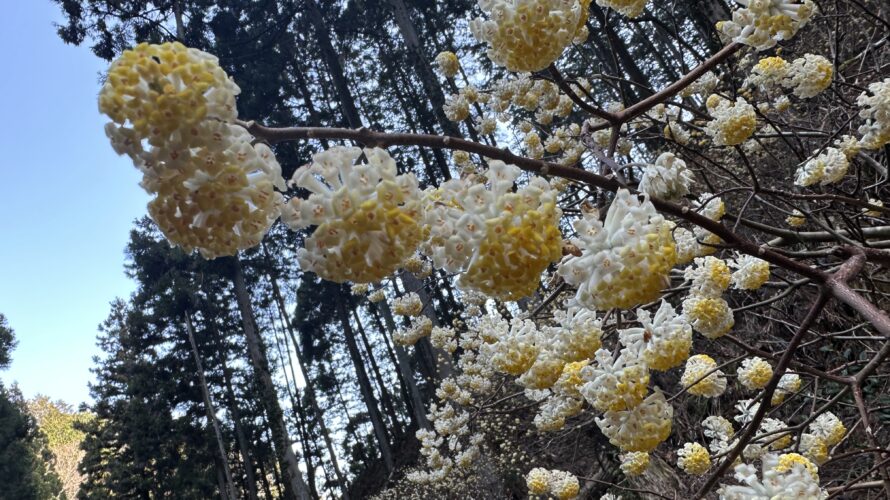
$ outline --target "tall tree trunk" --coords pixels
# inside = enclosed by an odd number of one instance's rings
[[[434,326],[440,326],[440,322],[436,312],[435,305],[424,287],[422,282],[411,273],[405,270],[401,270],[399,275],[405,288],[406,292],[413,292],[417,293],[423,305],[423,312],[431,321]],[[448,354],[436,348],[431,345],[428,338],[424,337],[417,342],[416,347],[422,351],[424,355],[431,358],[435,369],[435,376],[438,381],[453,375],[453,367]]]
[[[264,343],[257,330],[248,291],[245,284],[243,273],[239,259],[233,257],[234,269],[233,285],[240,312],[247,345],[261,397],[269,417],[273,439],[282,473],[287,478],[284,482],[286,498],[296,498],[300,500],[309,500],[310,494],[299,469],[297,458],[292,447],[274,384],[272,380]]]
[[[195,360],[197,369],[197,373],[201,389],[208,420],[212,426],[218,446],[219,458],[222,469],[222,475],[224,479],[225,489],[225,497],[229,499],[236,500],[240,498],[237,490],[234,485],[223,438],[210,395],[201,359],[195,339],[190,313],[187,310],[185,316],[186,321],[185,324],[189,340]]]
[[[257,500],[258,496],[254,466],[246,436],[244,431],[239,408],[235,396],[231,381],[231,372],[223,353],[222,358],[222,368],[225,386],[228,407],[233,423],[245,473],[248,493],[250,500]]]
[[[362,398],[367,408],[372,425],[387,472],[393,472],[393,455],[378,404],[373,394],[373,390],[356,342],[355,337],[344,302],[341,298],[337,303],[337,309],[340,319],[349,354],[355,370]]]
[[[357,313],[357,308],[354,304],[350,304],[352,308],[353,317],[356,322],[356,324],[362,344],[367,352],[372,371],[380,392],[382,405],[390,421],[394,437],[394,441],[398,441],[398,437],[402,435],[401,425],[392,402],[392,399],[383,378],[377,362],[371,345],[368,339],[363,325]]]

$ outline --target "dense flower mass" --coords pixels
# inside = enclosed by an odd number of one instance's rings
[[[731,278],[735,288],[745,290],[755,290],[760,288],[769,280],[770,274],[770,270],[769,263],[759,258],[744,254],[739,254],[735,260],[729,262],[730,266],[736,269],[732,274]]]
[[[297,256],[303,269],[315,272],[323,278],[337,282],[351,281],[360,283],[377,281],[394,272],[402,262],[413,255],[421,239],[420,218],[420,192],[414,174],[397,175],[395,162],[386,151],[376,148],[363,150],[359,148],[337,146],[312,156],[314,161],[297,169],[293,176],[292,183],[311,192],[307,200],[295,196],[288,202],[281,219],[295,230],[317,226]],[[353,164],[363,153],[368,163]]]
[[[672,306],[663,299],[653,318],[648,311],[640,308],[637,312],[637,320],[641,323],[641,327],[626,329],[619,331],[619,340],[628,350],[635,353],[650,369],[664,371],[680,365],[688,358],[692,343],[692,328],[682,315],[678,315]]]
[[[241,91],[219,65],[216,57],[202,51],[173,42],[159,45],[144,43],[124,52],[111,64],[106,82],[99,95],[99,110],[110,117],[114,123],[132,130],[137,140],[146,139],[152,146],[164,145],[175,131],[188,129],[206,118],[232,122],[237,116],[235,97]]]
[[[834,70],[832,63],[826,58],[820,55],[806,54],[802,57],[794,60],[789,68],[788,77],[784,85],[793,89],[793,93],[800,98],[812,98],[831,86]]]
[[[542,70],[559,57],[565,48],[577,38],[586,40],[587,30],[585,23],[590,0],[479,0],[479,7],[489,18],[475,18],[470,23],[470,30],[477,40],[488,44],[488,56],[494,63],[511,71],[532,72]]]
[[[601,6],[610,8],[630,18],[634,18],[638,16],[642,13],[648,2],[648,0],[596,0],[596,3]]]
[[[711,466],[710,455],[705,447],[698,443],[685,443],[683,447],[677,453],[678,457],[677,462],[678,467],[690,475],[703,475]]]
[[[713,139],[715,144],[719,146],[733,146],[741,144],[749,138],[756,131],[757,119],[755,109],[743,97],[738,97],[735,102],[713,95],[708,100],[708,109],[713,119],[707,125],[705,130]]]
[[[798,30],[809,22],[815,10],[814,4],[809,0],[800,1],[796,0],[735,0],[743,6],[733,12],[732,20],[719,23],[718,27],[724,35],[737,42],[752,46],[758,50],[765,50],[775,46],[778,41],[788,40],[794,36]]]
[[[825,151],[809,160],[799,167],[796,174],[795,184],[800,186],[807,187],[817,183],[825,185],[837,182],[842,179],[847,172],[849,167],[849,162],[847,156],[839,149],[832,147],[827,147]]]
[[[638,304],[655,300],[668,281],[668,272],[675,265],[677,256],[670,225],[655,209],[648,199],[641,200],[622,188],[616,195],[603,223],[591,212],[573,223],[579,237],[571,241],[583,251],[581,256],[567,256],[561,263],[558,271],[568,284],[578,287],[576,297],[578,302],[593,309],[629,308]]]
[[[431,189],[426,192],[426,207],[424,219],[429,229],[429,238],[422,249],[433,261],[436,266],[450,272],[461,273],[458,282],[460,286],[506,300],[515,300],[531,294],[538,287],[541,274],[546,267],[560,258],[562,237],[558,227],[561,212],[556,206],[556,192],[547,181],[539,177],[532,177],[528,184],[513,189],[520,174],[519,168],[499,161],[491,161],[482,178],[472,177],[445,182],[437,189]]]
[[[608,349],[600,349],[596,354],[595,363],[582,369],[581,376],[587,382],[579,390],[586,400],[595,408],[601,411],[620,411],[636,407],[646,397],[649,378],[648,368],[626,350],[622,351],[620,355],[614,358]]]
[[[683,314],[695,330],[711,340],[721,337],[730,331],[735,324],[733,312],[728,303],[723,298],[698,295],[693,294],[687,297],[682,303]]]
[[[688,169],[685,162],[671,153],[662,153],[656,160],[654,164],[648,165],[644,168],[642,177],[639,184],[639,190],[653,197],[669,199],[679,198],[688,194],[691,186],[694,182],[692,171]]]
[[[717,369],[717,363],[709,356],[704,354],[700,354],[691,357],[687,360],[685,369],[682,375],[680,383],[690,394],[707,397],[716,397],[722,395],[725,391],[727,384],[725,377],[722,371]]]
[[[764,498],[769,499],[820,499],[827,498],[827,493],[819,487],[818,474],[813,473],[817,467],[803,457],[797,459],[789,454],[778,456],[774,454],[767,454],[762,457],[762,476],[758,477],[757,470],[753,465],[745,464],[740,464],[735,467],[735,477],[742,485],[723,485],[719,491],[721,500],[747,500]]]
[[[773,374],[772,367],[764,359],[757,357],[744,359],[737,370],[739,382],[745,387],[750,390],[762,389],[769,381]]]
[[[650,460],[649,453],[645,452],[628,452],[620,456],[621,461],[620,468],[625,475],[630,476],[637,476],[643,474],[648,468],[650,464]]]
[[[673,409],[659,390],[654,391],[644,401],[632,409],[619,411],[608,411],[603,416],[596,419],[596,423],[603,433],[610,441],[614,445],[625,451],[631,451],[650,452],[669,436],[672,427]]]
[[[455,76],[460,71],[460,64],[458,58],[454,52],[447,51],[443,51],[436,56],[435,61],[437,64],[440,72],[446,77],[450,78]]]
[[[860,117],[866,121],[860,126],[859,131],[862,136],[860,143],[866,149],[877,149],[890,142],[890,77],[882,81],[871,83],[867,92],[863,92],[858,98],[857,103],[860,108]]]
[[[578,479],[572,474],[568,472],[557,470],[550,470],[542,468],[533,468],[526,476],[526,483],[530,494],[535,495],[545,495],[549,494],[560,500],[571,500],[578,496],[580,489],[580,485]]]

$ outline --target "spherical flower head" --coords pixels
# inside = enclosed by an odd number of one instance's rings
[[[806,54],[802,57],[794,60],[790,66],[787,77],[782,83],[786,88],[791,88],[796,96],[803,99],[814,97],[826,89],[831,85],[834,71],[832,63],[822,55]]]
[[[581,376],[585,381],[580,391],[586,400],[595,408],[601,411],[620,411],[633,408],[639,405],[646,396],[649,379],[648,369],[635,358],[629,351],[623,350],[617,358],[613,359],[612,353],[607,349],[600,349],[596,354],[595,363],[585,367],[581,371]]]
[[[581,370],[590,364],[588,360],[564,363],[562,372],[554,386],[555,390],[560,393],[575,398],[581,398],[579,388],[585,381],[581,375]]]
[[[251,145],[252,137],[243,128],[221,122],[208,120],[173,134],[163,147],[153,147],[136,162],[143,174],[142,187],[156,197],[148,205],[148,212],[170,243],[181,247],[187,252],[197,249],[207,259],[233,255],[237,252],[258,245],[279,214],[284,203],[274,187],[285,188],[280,168],[271,149],[262,144]]]
[[[402,346],[408,346],[413,345],[422,338],[430,335],[433,328],[432,323],[430,318],[423,316],[414,320],[409,328],[400,330],[393,333],[393,341]]]
[[[479,0],[479,6],[489,19],[480,17],[470,21],[470,31],[476,39],[489,45],[487,56],[497,65],[516,72],[533,72],[543,70],[560,56],[565,48],[579,35],[583,35],[590,0],[530,0],[526,1],[506,0]]]
[[[382,302],[385,298],[385,293],[383,289],[378,288],[368,294],[368,298],[369,302],[374,303]]]
[[[847,430],[844,424],[837,416],[830,412],[826,412],[819,415],[809,426],[809,432],[824,439],[828,446],[834,446],[842,440],[846,434]]]
[[[723,260],[709,256],[694,259],[694,266],[687,267],[684,273],[685,279],[691,281],[691,286],[690,293],[701,296],[708,297],[720,297],[723,292],[729,287],[731,280],[731,274],[728,265]]]
[[[687,442],[682,448],[677,451],[677,463],[678,467],[688,474],[693,475],[703,475],[711,466],[710,455],[706,448],[699,443],[691,442]]]
[[[780,499],[808,499],[819,500],[827,498],[827,493],[819,488],[818,475],[814,475],[806,463],[795,458],[786,457],[783,462],[777,455],[767,454],[762,457],[762,479],[758,477],[757,469],[751,465],[745,464],[740,464],[735,467],[735,478],[742,485],[722,485],[718,492],[722,500]]]
[[[682,265],[687,264],[692,262],[696,256],[700,255],[701,250],[701,246],[693,232],[684,228],[675,228],[672,233],[675,243],[677,255],[677,264]]]
[[[637,309],[637,319],[641,324],[641,328],[632,328],[619,331],[619,339],[622,345],[637,355],[650,369],[664,371],[680,365],[688,358],[692,343],[692,328],[682,315],[678,315],[672,306],[663,299],[653,318],[647,310]]]
[[[595,312],[575,306],[570,306],[563,310],[559,310],[554,313],[554,319],[559,322],[560,326],[556,328],[551,328],[544,330],[553,338],[555,351],[558,356],[568,362],[575,362],[593,359],[596,353],[600,349],[603,332],[601,326],[601,321],[597,319]]]
[[[386,152],[380,148],[365,149],[337,146],[323,152],[315,154],[311,163],[296,170],[292,183],[311,192],[307,200],[297,197],[290,200],[282,216],[283,221],[293,229],[303,229],[313,226],[318,226],[297,254],[302,269],[312,271],[328,281],[366,283],[378,281],[396,271],[401,264],[415,252],[421,239],[421,194],[414,174],[397,175],[395,160]],[[363,152],[368,163],[353,164]]]
[[[771,405],[776,406],[782,403],[788,395],[799,391],[802,383],[800,376],[792,373],[786,373],[781,377],[776,389],[771,399]]]
[[[750,84],[766,88],[773,87],[781,84],[788,74],[791,65],[781,57],[775,56],[760,59],[757,64],[753,67],[749,76],[746,81]]]
[[[596,2],[599,6],[610,8],[629,18],[634,18],[638,16],[642,13],[648,2],[648,0],[596,0]]]
[[[829,447],[826,441],[823,437],[807,433],[801,434],[800,443],[800,452],[808,459],[819,466],[823,464],[829,459]]]
[[[721,98],[713,107],[709,106],[709,112],[714,119],[707,123],[705,130],[707,134],[713,138],[715,144],[719,146],[733,146],[742,144],[755,132],[757,123],[755,109],[742,97],[737,97],[735,102]]]
[[[578,479],[571,473],[563,471],[553,470],[550,476],[550,493],[559,500],[570,500],[576,498],[580,491],[580,485]]]
[[[739,0],[744,7],[734,11],[731,20],[718,23],[718,30],[726,37],[736,42],[751,46],[760,51],[766,50],[776,45],[777,41],[788,40],[794,36],[798,30],[807,24],[815,12],[815,5],[809,0],[798,1],[794,0]]]
[[[677,199],[689,193],[690,186],[694,183],[694,178],[691,170],[687,168],[686,164],[683,160],[678,158],[672,153],[667,152],[661,154],[656,160],[654,164],[648,165],[644,168],[642,177],[639,184],[639,190],[653,197],[668,199]]]
[[[442,108],[447,118],[452,121],[459,122],[468,118],[470,114],[469,102],[465,96],[461,94],[454,94],[447,98]]]
[[[562,260],[557,272],[570,284],[577,287],[576,300],[581,304],[592,309],[628,308],[657,299],[661,290],[668,284],[668,273],[676,262],[676,249],[671,233],[671,226],[655,209],[646,196],[642,201],[622,188],[617,193],[603,224],[591,212],[573,223],[579,237],[571,242],[583,251],[581,256],[569,255]]]
[[[447,78],[452,78],[460,71],[460,64],[458,58],[454,52],[447,51],[443,51],[436,56],[435,61],[441,74]]]
[[[769,449],[774,451],[788,448],[792,443],[792,435],[787,432],[779,432],[787,429],[787,425],[780,420],[773,418],[764,418],[759,429],[759,433],[764,434],[768,434],[768,436],[764,437],[762,441],[769,443]]]
[[[796,173],[795,184],[799,186],[807,187],[817,183],[825,185],[840,181],[847,173],[849,166],[849,162],[845,154],[839,149],[832,147],[827,147],[824,152],[812,158],[799,167]]]
[[[725,392],[727,382],[723,373],[721,370],[716,370],[718,364],[709,356],[704,354],[691,356],[687,361],[680,383],[691,394],[706,397],[717,397],[721,395]]]
[[[734,325],[734,318],[732,310],[724,299],[717,297],[707,297],[693,294],[688,296],[682,303],[683,314],[692,326],[694,330],[712,340],[719,338],[729,332]]]
[[[871,83],[868,87],[868,91],[861,94],[857,100],[860,111],[859,115],[865,122],[859,128],[859,132],[862,136],[860,143],[863,148],[870,149],[878,149],[890,142],[890,77],[882,81]]]
[[[561,394],[550,394],[552,395],[546,396],[537,414],[534,419],[534,424],[539,431],[548,432],[552,432],[560,430],[564,428],[566,419],[577,415],[581,413],[583,409],[583,401],[579,399]],[[549,393],[549,391],[540,391],[542,392]]]
[[[536,467],[531,470],[526,476],[526,483],[530,494],[539,495],[546,495],[550,488],[550,471],[544,468]]]
[[[356,296],[363,296],[367,294],[369,289],[369,284],[355,284],[351,286],[351,293]]]
[[[422,315],[423,303],[418,294],[414,292],[411,292],[397,298],[393,302],[392,311],[394,314],[412,317]]]
[[[626,452],[631,451],[649,452],[654,449],[669,436],[672,425],[673,409],[665,399],[660,390],[656,390],[637,406],[628,410],[607,412],[601,417],[596,419],[596,424],[611,443]]]
[[[517,379],[517,382],[524,387],[541,390],[550,388],[554,386],[560,378],[566,365],[565,361],[560,358],[549,353],[540,353],[528,370]]]
[[[481,334],[490,336],[493,341],[482,346],[481,351],[489,360],[492,367],[500,372],[515,376],[521,376],[532,367],[536,360],[541,349],[535,343],[539,333],[532,322],[527,320],[516,320],[511,323],[491,317],[486,317],[480,323]]]
[[[730,266],[736,269],[732,274],[732,281],[735,288],[745,290],[755,290],[760,288],[769,280],[770,274],[769,263],[759,258],[744,254],[739,254],[735,260],[729,262]]]
[[[761,389],[766,386],[773,374],[772,367],[764,359],[757,357],[744,359],[737,370],[738,380],[744,387],[750,390],[756,390]]]
[[[485,174],[487,185],[472,177],[444,182],[438,189],[428,190],[426,194],[427,207],[424,220],[429,228],[429,237],[421,250],[433,260],[435,266],[459,274],[458,285],[465,289],[475,290],[502,300],[515,300],[532,294],[539,286],[541,273],[552,263],[562,257],[562,238],[558,225],[562,213],[556,205],[557,192],[542,178],[533,176],[526,185],[514,186],[521,172],[518,167],[492,160]]]
[[[722,416],[707,416],[702,422],[702,428],[705,436],[712,440],[723,441],[729,441],[735,431],[731,422]]]
[[[776,472],[783,473],[789,472],[793,468],[800,466],[804,467],[807,472],[812,476],[815,481],[818,481],[818,467],[805,457],[796,453],[787,453],[779,456],[777,464],[773,468]]]
[[[630,452],[620,455],[621,465],[620,463],[620,468],[626,476],[638,476],[644,473],[648,468],[650,464],[650,460],[649,453],[645,452]]]
[[[803,213],[796,209],[794,209],[790,215],[785,220],[788,225],[792,227],[799,227],[803,226],[806,222],[806,218]]]
[[[154,146],[162,146],[175,131],[189,128],[208,118],[231,122],[237,117],[235,97],[241,91],[219,65],[216,57],[196,49],[188,48],[177,42],[158,44],[143,43],[123,52],[110,66],[108,76],[99,96],[99,110],[110,117],[115,124],[128,127],[140,139],[146,139]]]

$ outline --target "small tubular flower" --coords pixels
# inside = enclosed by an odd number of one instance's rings
[[[124,52],[111,64],[106,81],[99,95],[99,110],[110,117],[115,124],[128,127],[139,140],[146,139],[152,146],[162,146],[176,130],[187,130],[205,119],[215,119],[231,123],[237,116],[235,97],[241,91],[219,65],[216,57],[197,49],[187,47],[177,42],[158,44],[142,43]]]
[[[692,326],[694,330],[712,340],[721,337],[730,331],[734,325],[734,318],[732,310],[724,299],[717,297],[707,297],[693,294],[689,296],[682,302],[683,314]]]
[[[561,326],[545,328],[545,332],[553,339],[554,349],[557,355],[568,362],[574,362],[592,359],[600,348],[603,332],[601,328],[601,323],[597,318],[595,312],[575,306],[571,306],[564,310],[559,310],[554,313],[554,318]]]
[[[672,427],[673,409],[665,399],[660,390],[656,390],[633,409],[620,411],[608,411],[603,416],[596,419],[596,424],[611,443],[626,452],[630,451],[649,452],[654,449],[669,436]]]
[[[608,349],[600,349],[596,354],[595,363],[581,369],[581,377],[586,381],[579,390],[586,400],[595,408],[601,411],[619,411],[633,408],[640,404],[646,396],[649,379],[649,374],[646,366],[642,364],[627,351],[623,350],[617,358],[613,359],[612,354]]]
[[[476,39],[488,45],[487,55],[495,64],[517,72],[532,72],[542,70],[557,59],[568,45],[579,35],[586,37],[586,22],[590,0],[478,0],[479,6],[489,19],[479,17],[470,21],[470,31]]]
[[[536,495],[544,495],[549,491],[550,475],[550,471],[544,468],[536,467],[531,470],[526,476],[526,483],[530,493]]]
[[[394,314],[413,317],[418,316],[422,313],[423,305],[422,301],[419,295],[413,291],[409,293],[397,298],[393,302],[392,311]]]
[[[737,370],[738,380],[745,387],[750,390],[762,389],[769,381],[773,374],[772,367],[764,359],[757,357],[744,359]]]
[[[562,260],[557,272],[571,285],[577,286],[576,300],[581,304],[592,309],[602,310],[616,307],[627,308],[656,299],[668,281],[669,270],[676,264],[676,251],[669,224],[646,198],[641,202],[637,197],[623,189],[618,191],[603,224],[594,214],[585,214],[585,218],[575,221],[574,226],[580,237],[571,242],[582,250],[582,256],[569,255]]]
[[[492,159],[484,176],[490,181],[487,185],[470,178],[447,181],[440,188],[427,190],[425,220],[429,228],[429,238],[421,250],[431,258],[436,266],[449,272],[462,273],[457,281],[460,286],[506,300],[515,300],[530,295],[538,288],[541,272],[562,256],[562,237],[558,227],[561,212],[556,205],[557,192],[542,178],[533,176],[529,183],[512,191],[520,169]]]
[[[649,453],[645,452],[629,452],[620,455],[621,465],[620,463],[620,468],[625,475],[630,476],[638,476],[644,473],[648,468],[650,464],[650,460]]]
[[[638,16],[642,13],[648,2],[648,0],[596,0],[596,2],[599,6],[610,8],[629,18],[634,18]]]
[[[701,475],[707,472],[711,464],[710,455],[707,449],[699,443],[691,442],[686,442],[682,448],[677,451],[677,463],[678,467],[688,474],[693,475]]]
[[[754,290],[761,288],[769,279],[770,275],[770,270],[769,263],[759,258],[744,254],[739,254],[735,260],[729,262],[730,266],[736,269],[732,274],[732,281],[735,289]]]
[[[796,173],[795,184],[799,186],[807,187],[817,183],[825,185],[837,182],[843,178],[849,167],[849,162],[845,154],[839,149],[832,147],[827,147],[824,152],[812,158],[799,167]]]
[[[568,472],[555,470],[550,474],[550,493],[559,500],[570,500],[576,498],[580,491],[580,485],[577,477]]]
[[[311,163],[296,170],[292,183],[311,192],[307,200],[295,196],[290,200],[282,214],[282,220],[294,230],[317,226],[298,253],[298,260],[303,269],[312,271],[328,281],[365,283],[377,281],[393,273],[408,258],[413,255],[421,239],[420,216],[420,193],[415,174],[397,175],[395,160],[385,151],[378,148],[362,150],[356,147],[337,146],[323,152],[315,154]],[[368,163],[354,165],[355,160],[363,153]]]
[[[692,171],[687,168],[685,162],[671,153],[667,152],[661,154],[656,160],[654,164],[648,165],[644,168],[642,177],[639,184],[639,190],[653,197],[669,199],[679,198],[689,193],[689,188],[694,182]]]
[[[871,83],[868,87],[868,91],[861,94],[856,101],[860,109],[859,117],[866,121],[859,128],[859,132],[862,136],[860,143],[863,148],[870,149],[879,149],[884,145],[890,143],[890,77],[882,81]]]
[[[537,359],[540,347],[535,344],[538,334],[537,330],[531,321],[518,320],[508,323],[500,318],[486,317],[480,322],[479,331],[491,338],[491,342],[483,345],[481,350],[489,359],[491,365],[495,370],[515,376],[520,376],[530,369]]]
[[[716,369],[718,365],[710,356],[704,354],[701,354],[690,357],[687,361],[680,383],[691,394],[706,397],[716,397],[722,395],[725,391],[727,382],[722,371]]]
[[[788,40],[794,36],[799,29],[806,25],[814,14],[815,6],[810,0],[804,0],[800,2],[796,0],[736,0],[745,7],[734,10],[731,20],[718,23],[718,30],[734,41],[751,46],[760,51],[768,49],[776,45],[777,41]]]
[[[743,97],[737,97],[735,102],[720,97],[714,106],[709,106],[708,109],[713,119],[707,123],[705,130],[707,134],[713,138],[715,144],[719,146],[733,146],[741,144],[747,140],[755,132],[757,123],[755,109]]]
[[[688,358],[692,343],[692,328],[682,315],[678,315],[672,306],[663,299],[653,318],[649,312],[643,309],[637,309],[637,319],[641,324],[641,328],[632,328],[619,331],[619,340],[627,349],[633,352],[651,369],[662,371],[668,370],[681,364]]]

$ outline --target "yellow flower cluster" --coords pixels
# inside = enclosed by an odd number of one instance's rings
[[[641,328],[632,328],[619,331],[619,339],[622,345],[637,354],[650,369],[664,371],[680,365],[688,358],[692,343],[692,328],[682,315],[678,315],[672,306],[667,302],[663,300],[654,317],[647,311],[643,309],[637,310],[637,319],[641,324]]]
[[[620,468],[625,475],[630,476],[638,476],[644,473],[648,468],[650,464],[650,460],[649,453],[645,452],[628,452],[620,456],[621,463]]]
[[[530,494],[535,495],[547,495],[548,493],[560,500],[570,500],[576,498],[580,491],[580,485],[578,479],[572,474],[568,472],[556,470],[549,470],[542,468],[533,468],[526,476],[526,483]]]
[[[771,399],[771,405],[776,406],[782,403],[788,395],[795,393],[799,391],[802,383],[800,376],[796,374],[786,373],[781,377],[776,389]]]
[[[692,356],[688,359],[680,383],[690,394],[707,397],[716,397],[722,395],[725,391],[727,383],[722,371],[716,369],[718,365],[709,355],[702,354]]]
[[[687,318],[694,329],[706,337],[713,340],[722,336],[729,332],[734,325],[734,318],[732,310],[726,301],[720,297],[711,297],[692,294],[683,301],[683,315]]]
[[[654,449],[669,436],[672,425],[673,409],[665,399],[661,391],[657,389],[638,405],[632,409],[624,411],[608,411],[603,416],[596,419],[597,425],[612,444],[625,451],[633,451],[648,452]]]
[[[479,0],[479,6],[489,19],[477,18],[470,21],[470,30],[477,40],[488,44],[488,56],[495,64],[517,72],[532,72],[542,70],[557,59],[566,47],[576,39],[585,40],[587,36],[586,22],[590,0]]]
[[[282,214],[282,220],[295,230],[318,226],[297,254],[302,269],[315,272],[324,279],[336,282],[352,281],[358,283],[376,282],[392,273],[413,254],[421,240],[420,213],[420,192],[414,174],[397,175],[396,163],[387,152],[378,148],[362,150],[356,147],[337,146],[313,156],[312,162],[299,168],[294,174],[292,183],[311,192],[307,200],[295,196],[290,200]],[[368,163],[353,164],[363,153]]]
[[[750,390],[754,390],[761,389],[766,386],[773,374],[772,367],[764,359],[757,357],[744,359],[737,370],[738,378],[739,382],[746,388]]]
[[[262,144],[252,145],[253,137],[241,127],[233,124],[236,117],[235,97],[240,91],[210,54],[174,42],[158,45],[142,44],[125,52],[113,62],[99,97],[99,109],[113,120],[104,127],[116,153],[128,155],[143,174],[142,187],[155,197],[148,205],[149,213],[169,241],[189,252],[197,248],[205,258],[232,255],[240,250],[257,245],[279,214],[283,199],[273,188],[285,189],[280,166],[269,148]]]
[[[728,265],[723,260],[710,256],[693,259],[695,265],[687,268],[684,272],[685,279],[691,281],[691,286],[690,293],[706,296],[719,296],[729,287],[731,280],[731,273]]]
[[[732,273],[732,281],[735,288],[745,290],[755,290],[760,288],[769,280],[770,274],[769,262],[749,255],[739,254],[734,261],[730,261],[729,265],[737,270]]]
[[[581,304],[592,309],[628,308],[657,299],[661,291],[668,283],[668,273],[675,264],[677,258],[675,245],[671,233],[671,225],[655,209],[648,198],[640,199],[623,188],[617,192],[603,224],[594,213],[588,213],[573,224],[579,236],[571,242],[583,251],[581,256],[568,255],[561,263],[558,272],[569,284],[577,287],[576,299]]]
[[[450,78],[454,77],[460,71],[460,63],[455,53],[448,51],[443,51],[436,56],[435,61],[437,63],[439,70],[445,77]]]
[[[760,51],[768,49],[776,45],[777,41],[788,40],[794,36],[798,30],[809,22],[815,10],[815,6],[811,0],[804,0],[800,2],[796,0],[738,0],[744,7],[733,11],[732,20],[719,22],[717,28],[727,37],[736,42],[751,46]]]
[[[542,178],[534,177],[525,185],[513,189],[521,172],[518,167],[492,160],[485,174],[488,186],[476,177],[447,181],[437,189],[431,189],[426,192],[425,222],[429,228],[429,239],[421,250],[431,258],[436,266],[449,272],[462,273],[457,281],[461,287],[478,291],[503,300],[516,300],[531,294],[538,288],[541,272],[562,256],[562,237],[558,227],[561,212],[556,205],[557,192]]]
[[[817,183],[824,185],[835,183],[841,180],[846,174],[849,168],[849,161],[844,152],[839,149],[832,147],[828,147],[820,154],[812,158],[799,167],[796,173],[795,184],[800,186],[807,187]]]
[[[735,146],[743,143],[755,132],[757,123],[757,116],[754,108],[743,97],[738,97],[734,103],[715,94],[710,96],[707,102],[709,112],[713,119],[705,127],[706,133],[713,138],[715,144],[719,146]]]
[[[599,6],[610,8],[630,18],[634,18],[638,16],[642,13],[648,2],[648,0],[596,0],[596,2]]]
[[[843,439],[846,434],[847,430],[845,426],[841,420],[831,412],[826,412],[819,415],[814,422],[810,424],[809,429],[811,433],[823,438],[826,442],[828,446],[833,446],[839,443]]]
[[[701,475],[707,472],[711,464],[710,455],[706,448],[699,443],[689,442],[684,444],[683,448],[679,449],[677,453],[678,457],[677,462],[678,467],[688,474],[693,475]]]
[[[783,473],[788,472],[797,464],[802,465],[817,482],[818,480],[818,467],[802,455],[795,453],[786,453],[788,454],[783,454],[778,457],[778,464],[773,468],[776,472]]]
[[[628,410],[637,407],[647,395],[648,389],[649,375],[647,367],[634,358],[626,351],[622,351],[621,355],[613,359],[612,353],[607,349],[600,349],[596,354],[595,363],[582,369],[581,375],[586,382],[579,390],[585,399],[596,409],[604,412]]]

